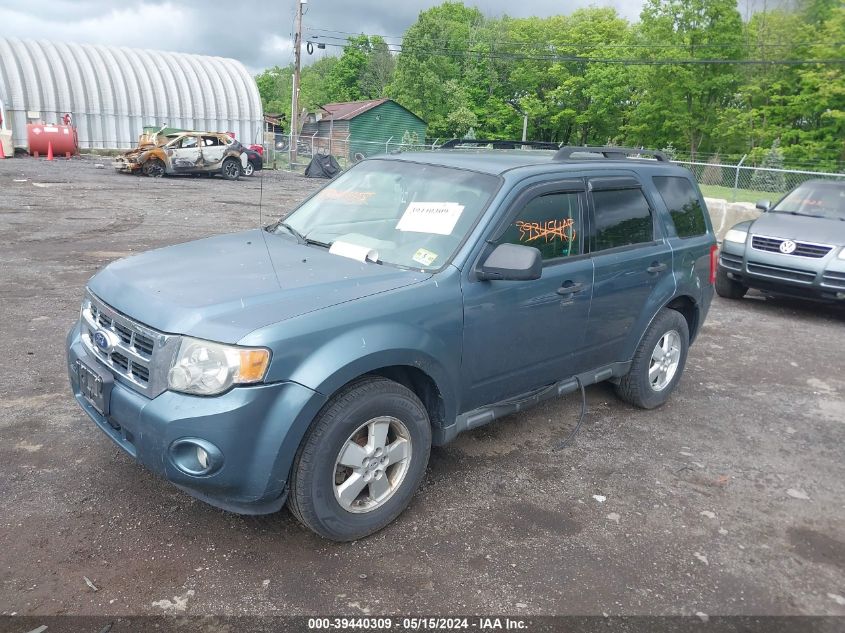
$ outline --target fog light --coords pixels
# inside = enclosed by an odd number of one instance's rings
[[[203,448],[198,446],[196,450],[196,454],[197,460],[199,464],[202,468],[204,470],[208,469],[209,465],[208,454]]]
[[[209,441],[198,438],[181,438],[171,443],[169,451],[170,462],[180,471],[185,474],[196,477],[202,477],[211,475],[219,470],[223,466],[224,458],[219,448]]]

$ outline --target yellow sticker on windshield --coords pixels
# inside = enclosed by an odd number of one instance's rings
[[[419,248],[413,256],[412,259],[417,262],[427,267],[431,265],[439,255],[423,248]]]

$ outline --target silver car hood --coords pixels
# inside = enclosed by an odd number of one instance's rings
[[[767,212],[751,224],[750,231],[753,234],[835,246],[845,245],[845,221],[832,219],[801,216],[777,212]]]

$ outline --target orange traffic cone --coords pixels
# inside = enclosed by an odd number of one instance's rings
[[[48,142],[48,151],[46,160],[49,161],[53,161],[54,159],[53,153],[52,146],[51,142]]]

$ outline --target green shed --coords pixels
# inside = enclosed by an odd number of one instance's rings
[[[427,123],[402,106],[390,99],[373,100],[327,104],[307,115],[301,133],[301,141],[307,144],[313,144],[315,150],[322,149],[336,155],[352,159],[357,154],[371,156],[402,147],[407,147],[424,143]]]

